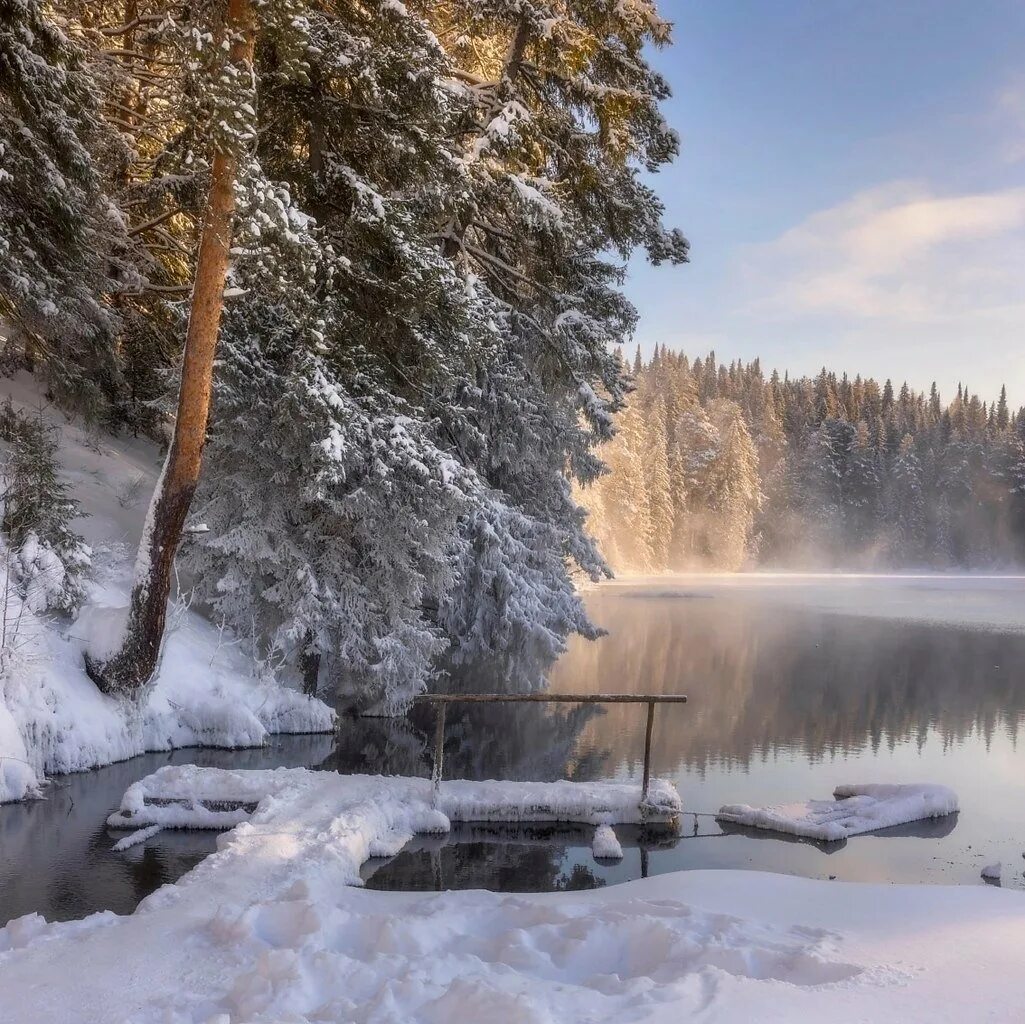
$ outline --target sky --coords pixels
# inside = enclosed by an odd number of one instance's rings
[[[651,56],[674,90],[664,114],[682,138],[679,159],[651,179],[666,205],[668,224],[682,228],[693,246],[688,266],[652,268],[638,259],[631,264],[627,291],[641,313],[636,339],[647,354],[659,343],[696,355],[714,348],[720,360],[761,358],[765,367],[812,375],[823,367],[927,388],[934,379],[948,400],[961,380],[988,401],[1005,382],[1012,406],[1025,404],[1025,0],[662,0],[661,12],[675,23],[674,44]]]

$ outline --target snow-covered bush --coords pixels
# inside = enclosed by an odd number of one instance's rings
[[[38,613],[51,609],[74,611],[84,596],[84,575],[90,564],[90,549],[69,524],[83,514],[61,476],[57,457],[58,441],[54,430],[39,417],[30,417],[16,411],[9,401],[0,411],[0,437],[5,449],[0,477],[0,521],[9,583],[15,583],[29,610]]]

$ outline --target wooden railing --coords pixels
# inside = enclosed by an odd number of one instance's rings
[[[454,703],[524,703],[528,702],[549,703],[642,703],[647,705],[643,766],[642,801],[647,798],[650,779],[650,757],[655,705],[661,703],[686,703],[688,699],[686,695],[586,694],[535,693],[515,694],[510,693],[472,694],[424,694],[414,698],[416,703],[428,703],[437,705],[434,758],[432,773],[432,782],[436,792],[441,785],[446,712],[447,705]]]

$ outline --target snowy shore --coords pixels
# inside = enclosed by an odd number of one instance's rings
[[[234,647],[222,645],[216,628],[192,612],[187,613],[168,636],[162,665],[155,684],[140,707],[101,694],[85,674],[79,629],[85,632],[90,614],[103,610],[93,605],[63,634],[26,611],[21,627],[34,638],[28,654],[17,658],[0,680],[0,803],[33,797],[48,775],[84,771],[148,752],[195,746],[234,748],[261,746],[270,734],[332,732],[336,714],[322,702],[268,680],[254,678],[251,666]]]
[[[34,612],[12,587],[6,595],[3,662],[0,674],[0,804],[34,796],[46,776],[88,770],[147,752],[194,746],[237,748],[260,746],[270,734],[330,732],[334,727],[335,714],[324,704],[255,674],[253,662],[240,653],[238,641],[189,608],[185,597],[169,610],[165,648],[153,687],[139,707],[102,695],[84,673],[83,646],[128,604],[132,559],[160,462],[153,443],[129,438],[96,437],[45,404],[37,383],[23,374],[3,381],[0,398],[10,398],[16,408],[39,415],[60,429],[60,454],[71,493],[88,515],[75,523],[93,551],[87,603],[74,622]],[[0,546],[0,591],[4,590],[3,550]]]
[[[461,798],[444,791],[436,808],[425,781],[296,771],[242,773],[179,768],[156,774],[129,790],[124,804],[139,824],[186,808],[147,806],[145,796],[260,797],[251,817],[223,836],[218,851],[177,883],[153,894],[126,918],[104,912],[78,922],[49,925],[33,914],[0,929],[0,1023],[95,1021],[186,1024],[337,1021],[356,1022],[542,1022],[699,1019],[724,1024],[796,1021],[1008,1022],[1019,1020],[1025,992],[1019,952],[1025,942],[1025,903],[1019,893],[983,888],[843,884],[737,871],[680,872],[598,891],[510,896],[486,891],[389,893],[357,889],[360,861],[393,852],[412,831],[445,827],[443,810],[460,814],[491,800],[493,813],[523,814],[537,794],[489,791],[490,783],[466,783]],[[606,783],[580,788],[574,813],[615,820],[618,805],[638,791],[610,799]]]

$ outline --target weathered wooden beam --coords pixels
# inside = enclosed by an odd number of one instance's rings
[[[424,694],[414,697],[415,703],[485,703],[492,702],[501,703],[510,702],[573,703],[685,703],[689,700],[686,695],[674,694],[653,695],[643,694],[584,694],[538,693],[513,694],[501,693],[476,693],[474,694]]]

